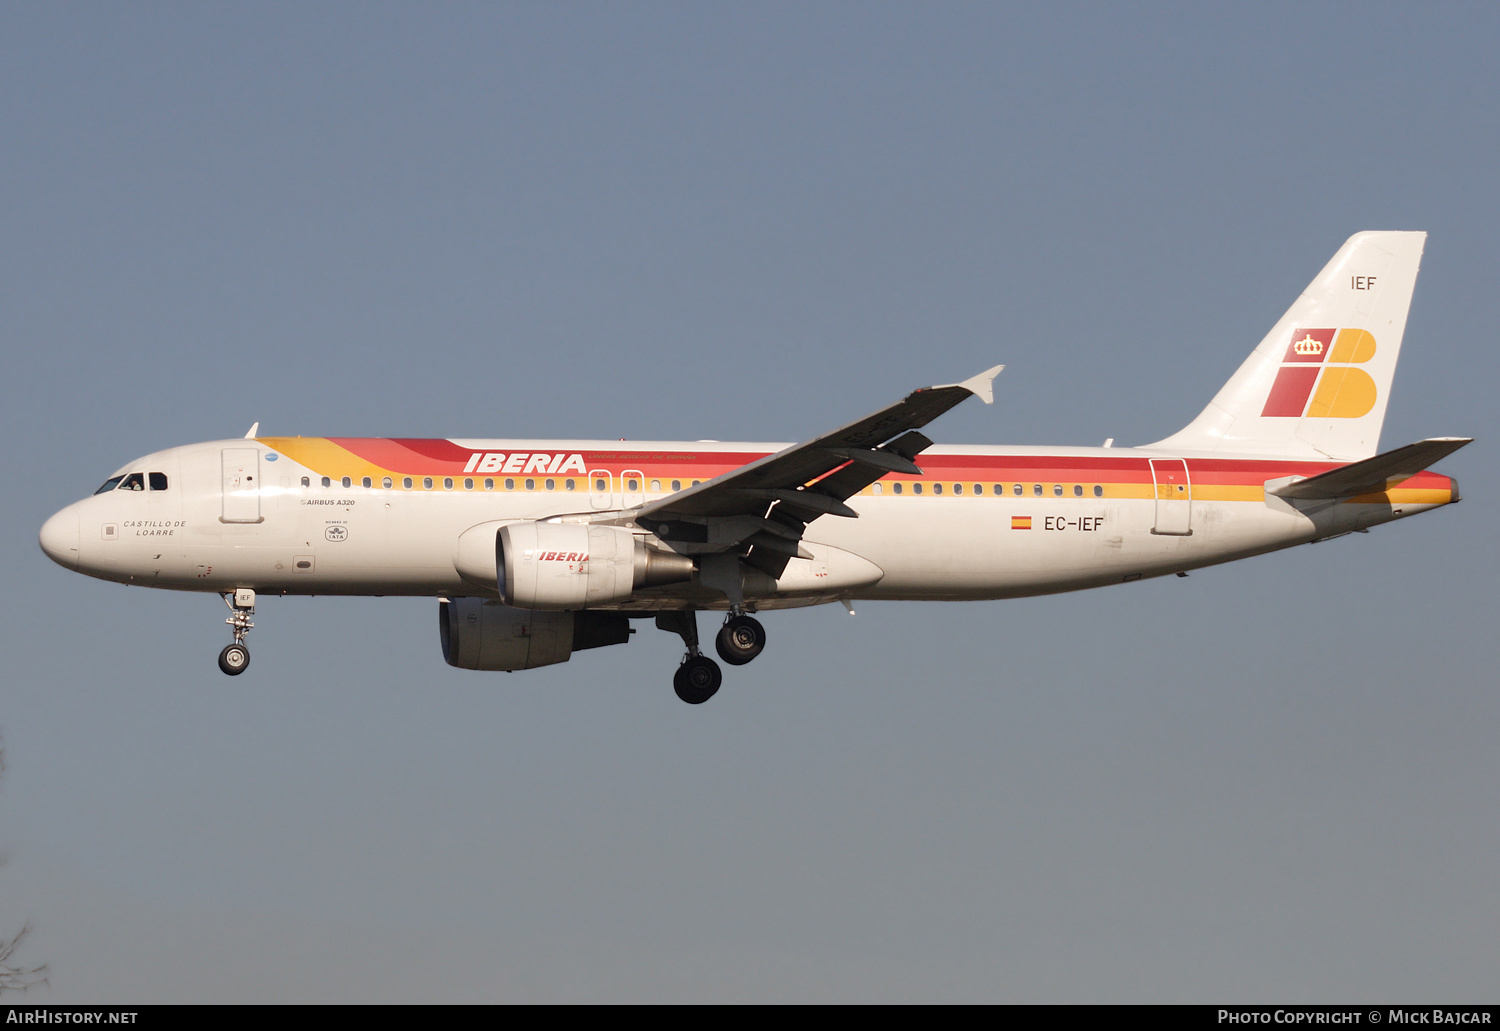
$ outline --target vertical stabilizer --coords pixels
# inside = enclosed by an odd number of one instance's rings
[[[1148,447],[1174,451],[1257,454],[1352,461],[1375,455],[1426,235],[1422,232],[1362,232],[1351,236],[1201,414],[1183,430]]]

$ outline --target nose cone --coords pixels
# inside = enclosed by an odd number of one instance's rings
[[[75,506],[70,506],[52,516],[41,528],[39,539],[42,550],[53,560],[64,567],[76,570],[79,563],[80,529],[78,512]]]

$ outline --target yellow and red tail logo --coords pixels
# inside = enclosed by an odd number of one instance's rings
[[[1377,387],[1371,376],[1358,366],[1375,356],[1376,344],[1374,337],[1363,329],[1298,329],[1294,331],[1262,412],[1261,417],[1358,418],[1372,411],[1377,399]]]

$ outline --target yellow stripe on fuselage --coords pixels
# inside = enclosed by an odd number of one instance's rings
[[[335,478],[348,475],[356,482],[367,475],[377,482],[381,476],[394,475],[388,470],[362,459],[345,448],[325,438],[274,438],[262,437],[257,440],[301,465],[315,471],[336,470]]]

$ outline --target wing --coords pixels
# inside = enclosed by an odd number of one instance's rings
[[[823,515],[858,517],[844,501],[889,472],[922,473],[912,459],[934,443],[917,430],[972,395],[992,404],[992,381],[1004,366],[996,366],[962,383],[918,389],[894,404],[822,436],[758,460],[689,489],[648,504],[626,515],[683,553],[740,552],[752,564],[777,577],[790,559],[811,557],[799,544],[806,525]]]

